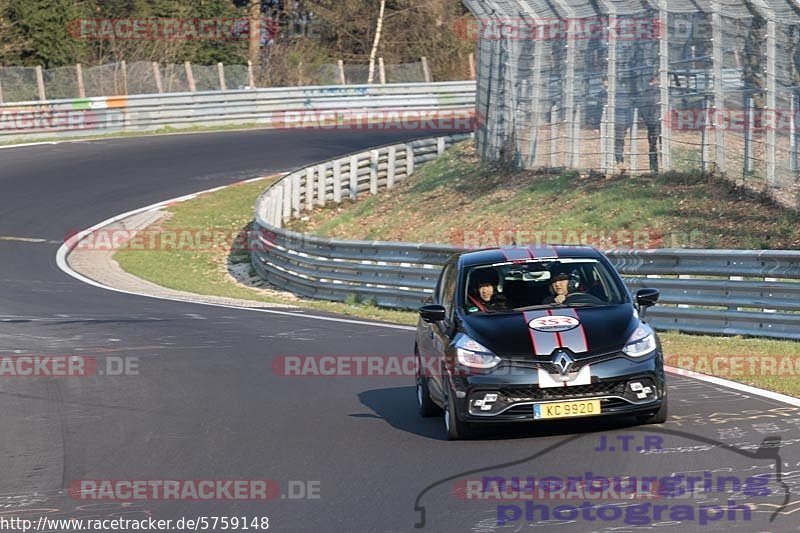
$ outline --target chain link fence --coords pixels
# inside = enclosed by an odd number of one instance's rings
[[[234,90],[258,87],[251,67],[247,65],[230,65],[162,64],[144,61],[129,63],[123,62],[87,67],[78,65],[45,69],[37,67],[0,67],[0,103],[23,102],[105,96]],[[367,84],[369,66],[339,63],[322,65],[312,77],[312,85]],[[380,73],[380,64],[375,66],[374,83],[407,83],[432,81],[424,63],[420,62],[383,66],[383,80]]]
[[[635,173],[672,170],[717,172],[750,189],[767,193],[785,206],[798,207],[798,108],[800,89],[800,4],[789,0],[463,0],[477,18],[471,34],[478,42],[477,112],[482,124],[476,138],[483,158],[527,168],[548,167]]]

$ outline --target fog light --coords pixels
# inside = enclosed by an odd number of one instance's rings
[[[642,400],[646,399],[650,396],[654,396],[655,392],[651,386],[642,384],[642,382],[636,381],[629,383],[629,389],[635,393],[637,399]]]
[[[494,393],[485,393],[482,399],[477,399],[472,401],[473,407],[480,408],[481,411],[490,411],[493,407],[492,403],[498,400],[498,394]]]

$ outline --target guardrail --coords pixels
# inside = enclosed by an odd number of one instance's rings
[[[434,159],[453,143],[466,139],[470,135],[454,135],[383,147],[306,167],[289,174],[268,188],[257,200],[255,214],[255,229],[251,237],[251,261],[257,274],[271,284],[307,297],[340,301],[352,298],[372,301],[381,306],[414,309],[432,294],[442,265],[459,249],[445,245],[371,241],[349,241],[330,239],[289,231],[282,227],[285,222],[317,206],[387,189],[412,174],[419,164]],[[699,333],[800,339],[800,252],[763,250],[646,249],[605,251],[632,291],[646,286],[661,290],[661,303],[648,311],[648,320],[657,329]]]
[[[389,121],[395,115],[398,120],[413,120],[409,113],[419,113],[423,119],[432,113],[439,116],[471,117],[474,113],[475,81],[420,83],[381,85],[326,86],[144,95],[88,98],[71,100],[35,101],[0,105],[0,141],[10,140],[95,135],[108,133],[152,131],[168,127],[179,128],[198,126],[230,126],[252,124],[267,128],[306,128],[332,129],[379,120]],[[452,129],[464,129],[455,124]]]

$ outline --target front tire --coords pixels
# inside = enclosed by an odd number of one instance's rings
[[[471,437],[473,432],[470,424],[459,419],[457,413],[455,405],[451,395],[448,395],[443,415],[444,417],[445,427],[448,440],[456,440],[467,439]]]
[[[646,425],[653,424],[662,424],[666,422],[668,418],[668,403],[665,397],[661,405],[658,410],[654,413],[646,415],[640,415],[638,418],[639,422]]]
[[[442,413],[442,409],[434,403],[431,399],[427,381],[418,369],[416,379],[416,392],[419,412],[420,416],[427,418],[437,416]]]

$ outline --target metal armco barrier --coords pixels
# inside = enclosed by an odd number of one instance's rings
[[[448,118],[460,121],[453,124],[453,130],[467,129],[474,111],[475,81],[457,82],[395,84],[391,85],[327,86],[125,96],[0,104],[0,141],[95,135],[110,133],[153,131],[168,127],[173,128],[250,125],[266,128],[307,128],[328,129],[362,127],[374,122],[386,122],[396,117],[405,129],[415,129],[411,122],[419,115],[421,128],[447,125]],[[426,126],[424,119],[436,116],[441,121],[433,126]]]
[[[470,135],[454,135],[383,147],[296,170],[272,185],[257,200],[255,214],[255,231],[251,239],[251,261],[258,275],[274,285],[307,297],[339,301],[354,297],[393,308],[415,308],[432,294],[442,265],[458,249],[445,245],[327,239],[282,229],[283,223],[315,207],[388,189],[411,174],[419,164],[434,159],[453,143],[466,139]],[[610,250],[605,252],[621,273],[632,292],[645,286],[661,290],[661,302],[647,312],[648,321],[658,329],[699,333],[800,339],[800,252],[764,250],[649,249],[645,250]]]

